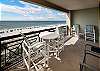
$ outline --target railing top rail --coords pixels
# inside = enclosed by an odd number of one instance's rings
[[[27,35],[37,33],[44,32],[42,31],[47,31],[55,29],[56,28],[51,28],[53,27],[49,28],[48,28],[40,30],[35,31],[25,32],[22,34]],[[2,41],[14,38],[18,37],[22,37],[21,36],[20,32],[19,34],[12,35],[10,36],[0,37],[0,41]]]

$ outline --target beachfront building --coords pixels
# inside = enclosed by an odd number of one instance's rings
[[[24,0],[22,1],[28,2],[34,4],[34,3],[38,4],[47,8],[55,9],[66,13],[67,15],[67,21],[66,19],[67,25],[49,26],[51,27],[36,29],[35,31],[31,30],[25,31],[27,30],[22,30],[22,32],[20,33],[15,34],[7,36],[0,37],[0,67],[1,71],[45,71],[100,71],[100,33],[99,14],[99,1],[95,0]]]

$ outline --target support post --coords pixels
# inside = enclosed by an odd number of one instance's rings
[[[38,35],[39,41],[40,42],[41,42],[41,38],[39,37],[40,31]]]
[[[1,40],[0,42],[0,69],[1,67]]]
[[[6,65],[6,47],[4,45],[5,53],[5,67]]]
[[[68,35],[71,35],[71,12],[70,12],[66,14],[66,22],[68,27],[67,31],[68,29]]]

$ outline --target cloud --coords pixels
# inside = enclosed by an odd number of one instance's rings
[[[28,16],[29,13],[32,13],[33,14],[39,11],[41,11],[41,9],[35,8],[28,5],[25,5],[27,6],[23,8],[21,7],[8,5],[0,3],[1,11],[11,12],[20,14],[24,16]]]
[[[40,5],[32,4],[27,2],[21,1],[19,1],[20,3],[25,5],[26,6],[30,6],[37,9],[42,9],[44,7],[38,6]]]
[[[7,5],[3,4],[0,4],[1,8],[1,11],[11,12],[16,13],[23,15],[25,15],[26,12],[21,9],[21,8],[14,6]]]
[[[47,17],[49,19],[53,19],[58,17],[60,16],[56,16],[52,14],[48,14]]]
[[[7,20],[12,21],[21,21],[24,20],[22,21],[26,20],[30,20],[28,21],[33,20],[28,17],[18,16],[15,17],[11,16],[2,16],[1,19],[3,21],[9,21]],[[20,18],[19,19],[19,17],[20,17]]]
[[[19,2],[25,6],[23,7],[16,5],[9,5],[1,3],[0,2],[0,7],[2,8],[0,8],[3,13],[3,11],[6,12],[20,14],[17,16],[13,16],[11,17],[3,15],[6,16],[1,19],[3,20],[53,20],[54,18],[54,20],[58,18],[60,19],[61,18],[62,20],[65,15],[65,13],[59,12],[51,9],[45,8],[41,6],[39,6],[35,4],[31,4],[26,2],[20,1]],[[17,18],[12,18],[15,17]],[[13,3],[13,0],[12,1]]]
[[[57,13],[57,15],[62,16],[66,16],[68,14],[64,13]]]

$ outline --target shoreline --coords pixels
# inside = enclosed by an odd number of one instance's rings
[[[67,22],[65,21],[0,21],[0,30],[10,29],[17,28],[21,28],[30,27],[34,26],[32,27],[37,26],[41,26],[39,27],[43,26],[41,27],[51,25],[61,24],[65,24]]]
[[[15,35],[22,33],[27,33],[33,31],[37,31],[49,28],[53,28],[62,26],[66,26],[68,24],[55,24],[57,25],[53,25],[41,26],[35,26],[22,28],[16,28],[8,29],[0,30],[0,37],[4,37],[8,36]]]

